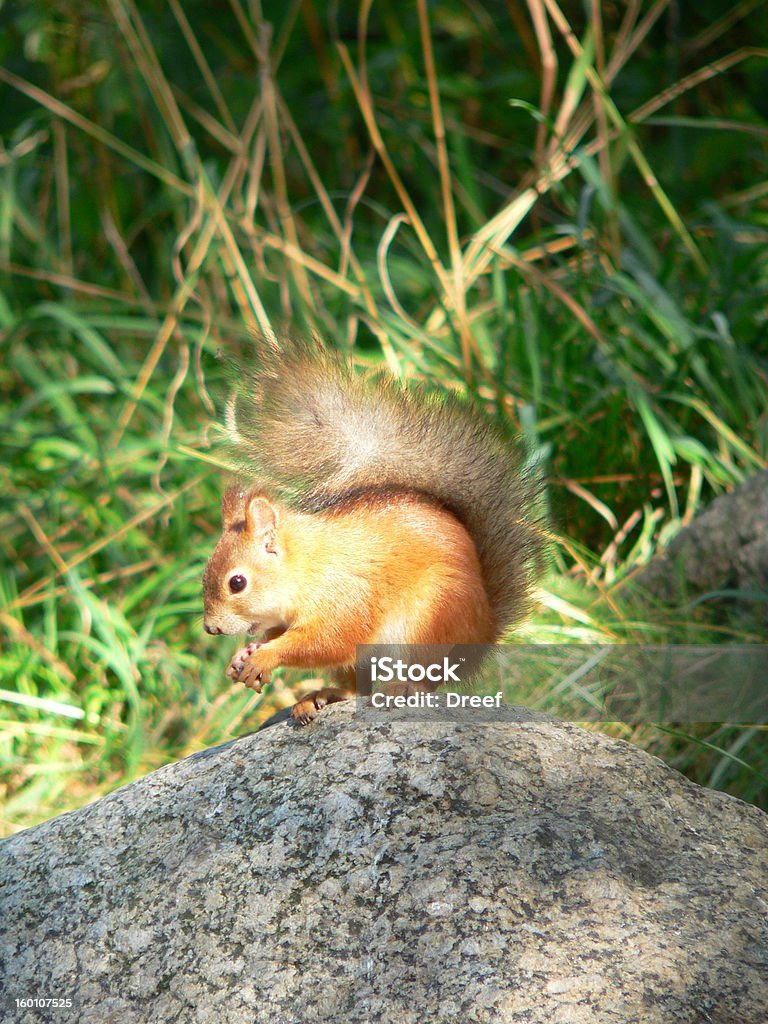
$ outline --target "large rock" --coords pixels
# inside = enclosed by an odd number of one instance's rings
[[[668,547],[632,578],[633,583],[667,603],[685,603],[707,593],[719,595],[719,610],[768,623],[768,469],[751,476],[731,493],[720,495],[675,536]]]
[[[162,769],[90,806],[26,831],[0,844],[2,990],[9,1021],[93,1024],[382,1022],[398,1024],[493,1022],[624,1024],[766,1024],[768,1014],[768,820],[762,812],[725,795],[695,786],[654,758],[624,743],[511,710],[497,722],[406,722],[383,716],[370,723],[354,716],[352,705],[336,705],[303,731],[284,724]],[[71,997],[72,1009],[13,1009],[14,998]]]

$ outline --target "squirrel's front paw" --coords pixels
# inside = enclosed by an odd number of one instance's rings
[[[271,679],[271,672],[275,665],[270,653],[263,645],[255,644],[256,649],[248,655],[236,678],[247,687],[260,694],[264,686]]]
[[[261,646],[261,642],[251,642],[245,647],[239,650],[232,659],[226,671],[226,675],[236,681],[239,681],[241,672],[242,672],[246,662],[251,655]]]

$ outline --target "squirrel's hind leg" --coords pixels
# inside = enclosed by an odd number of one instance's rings
[[[495,618],[482,579],[474,566],[436,564],[420,578],[417,597],[411,597],[403,618],[406,622],[405,636],[399,641],[415,645],[478,644],[494,642],[496,635]]]
[[[292,718],[299,725],[306,725],[314,719],[322,708],[330,704],[349,699],[355,697],[355,669],[351,668],[337,668],[332,673],[339,685],[311,691],[295,704],[291,711]]]

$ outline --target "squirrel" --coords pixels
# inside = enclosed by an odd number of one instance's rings
[[[524,470],[517,445],[475,405],[449,393],[406,385],[391,375],[360,376],[343,356],[317,343],[285,342],[261,351],[257,368],[241,376],[240,397],[230,406],[229,433],[251,482],[229,485],[222,501],[223,533],[204,570],[204,630],[214,635],[245,633],[262,637],[236,653],[226,674],[259,692],[277,666],[334,669],[339,684],[307,694],[291,711],[295,722],[306,725],[327,704],[353,696],[356,644],[479,644],[496,642],[527,611],[532,580],[542,549],[536,510],[541,481],[536,471]]]

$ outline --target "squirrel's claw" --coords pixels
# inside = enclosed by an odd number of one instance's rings
[[[245,647],[239,650],[232,658],[226,671],[226,675],[236,681],[245,681],[240,677],[248,660],[255,651],[261,646],[259,642],[251,642]]]
[[[242,683],[249,688],[260,694],[265,684],[270,681],[271,675],[269,671],[259,668],[257,664],[252,661],[248,661],[238,676],[238,681]]]
[[[264,669],[260,668],[254,657],[262,643],[254,641],[238,651],[232,659],[226,671],[226,676],[242,684],[258,693],[262,691],[263,687],[270,679],[271,673]]]
[[[270,652],[268,644],[253,642],[237,653],[230,664],[229,674],[237,681],[256,692],[260,693],[265,685],[270,681],[275,662]]]

